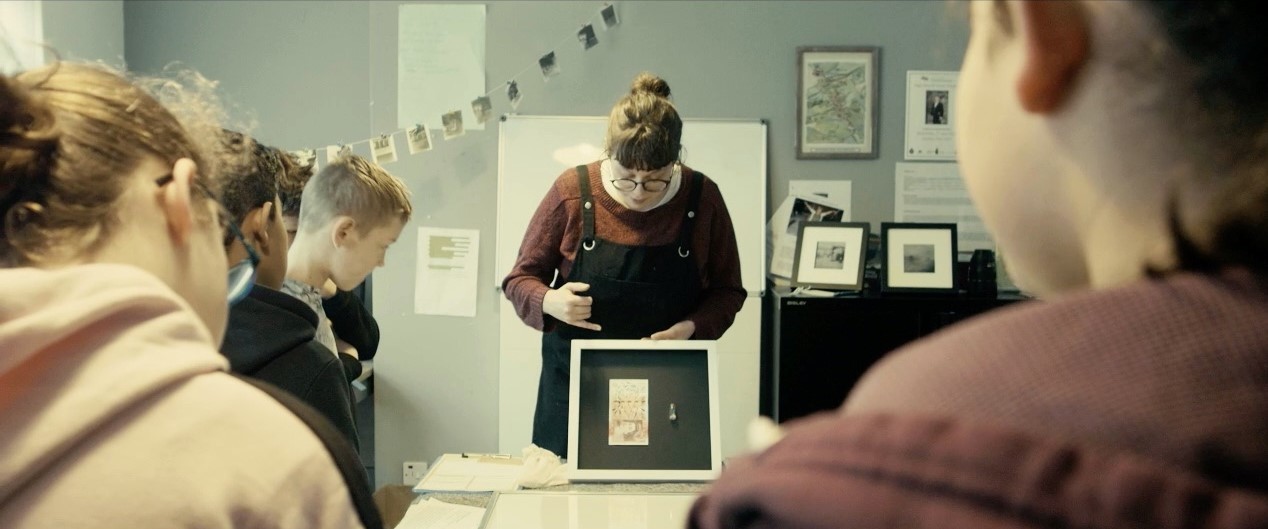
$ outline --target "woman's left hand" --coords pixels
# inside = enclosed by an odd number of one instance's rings
[[[689,339],[695,333],[695,325],[693,321],[689,320],[684,320],[663,331],[652,334],[648,339],[655,340],[684,340]]]

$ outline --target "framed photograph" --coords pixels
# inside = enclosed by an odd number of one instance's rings
[[[869,223],[817,222],[805,222],[800,224],[792,282],[793,286],[828,290],[861,291],[869,227]]]
[[[644,340],[574,340],[572,344],[568,434],[568,471],[570,481],[708,481],[716,478],[721,469],[720,422],[718,402],[716,341],[702,340],[660,341]]]
[[[881,232],[884,259],[882,269],[882,293],[956,293],[957,226],[953,223],[882,223]]]
[[[877,135],[878,115],[879,48],[850,46],[798,47],[798,72],[796,154],[798,159],[866,159],[878,157]]]

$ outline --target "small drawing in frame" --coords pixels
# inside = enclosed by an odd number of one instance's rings
[[[889,293],[955,294],[957,290],[955,269],[957,252],[957,228],[955,223],[882,223],[881,234],[884,259],[882,267],[883,276],[882,292]]]
[[[878,157],[879,48],[859,46],[816,46],[797,48],[798,68],[796,155],[798,159],[870,159]]]
[[[858,291],[862,288],[867,243],[870,226],[864,222],[804,222],[799,225],[792,281],[793,286],[825,290]]]

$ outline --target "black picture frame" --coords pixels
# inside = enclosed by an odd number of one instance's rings
[[[873,46],[804,46],[797,48],[797,111],[795,152],[797,159],[874,159],[879,157],[879,64],[880,48]]]
[[[862,289],[870,224],[863,222],[804,222],[799,225],[793,268],[792,283],[794,287],[803,287],[823,290],[858,291]]]
[[[957,225],[953,223],[887,223],[881,225],[882,251],[882,293],[954,294],[958,293],[956,266],[957,260]]]

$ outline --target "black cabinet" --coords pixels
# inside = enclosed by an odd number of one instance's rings
[[[839,407],[850,390],[868,368],[887,353],[909,342],[963,319],[1025,298],[1019,296],[994,298],[936,297],[795,297],[773,289],[766,297],[769,332],[763,347],[761,366],[761,413],[782,422],[816,412]]]

